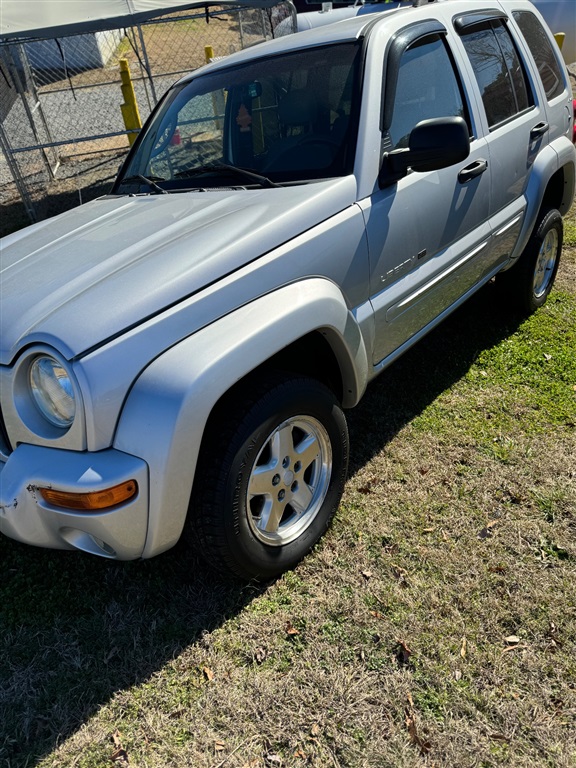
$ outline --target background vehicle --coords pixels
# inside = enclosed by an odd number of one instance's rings
[[[409,0],[378,0],[363,2],[356,0],[334,0],[330,3],[323,3],[316,0],[293,0],[297,11],[300,15],[298,22],[300,31],[358,14],[379,12],[402,6],[409,6],[413,4]],[[554,34],[561,33],[565,35],[562,47],[562,54],[567,65],[576,62],[576,8],[572,0],[532,0],[533,4],[542,15],[548,26]],[[323,10],[331,5],[332,10]],[[302,14],[313,14],[307,17]]]

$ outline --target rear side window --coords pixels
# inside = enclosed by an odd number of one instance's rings
[[[526,41],[536,63],[548,101],[563,93],[565,86],[561,68],[547,33],[536,16],[532,13],[527,11],[520,11],[512,13]]]
[[[462,41],[472,64],[482,97],[490,129],[506,121],[529,108],[533,102],[522,64],[508,30],[500,20],[492,20],[481,25],[465,29],[462,34]]]

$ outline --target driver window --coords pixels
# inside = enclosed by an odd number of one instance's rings
[[[402,55],[396,89],[392,120],[388,134],[392,149],[407,147],[410,133],[417,123],[426,119],[455,116],[463,117],[469,125],[467,112],[458,79],[444,41],[440,36],[425,40],[410,47]]]

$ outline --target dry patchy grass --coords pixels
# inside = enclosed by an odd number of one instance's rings
[[[295,571],[264,587],[225,584],[177,549],[145,564],[108,563],[71,553],[42,552],[1,539],[2,577],[0,675],[0,764],[7,767],[94,768],[112,764],[142,767],[249,768],[467,766],[568,767],[576,765],[576,589],[574,581],[576,517],[576,217],[573,209],[559,283],[547,306],[527,321],[511,315],[498,302],[494,286],[489,286],[381,377],[350,417],[354,464],[337,520],[321,544]]]

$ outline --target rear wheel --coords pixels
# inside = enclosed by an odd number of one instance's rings
[[[327,528],[338,506],[346,479],[348,460],[348,433],[344,415],[331,391],[313,379],[272,376],[254,388],[246,389],[241,397],[208,426],[209,434],[204,442],[189,513],[188,535],[200,548],[201,554],[219,569],[247,579],[265,579],[274,577],[292,567],[310,550]]]
[[[529,313],[533,312],[545,303],[552,288],[559,266],[563,237],[563,223],[561,215],[555,208],[542,212],[529,241],[517,264],[506,272],[502,273],[501,279],[506,288],[508,293],[516,297],[521,309]]]

